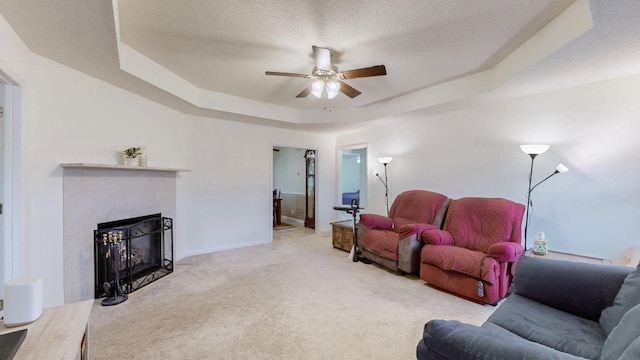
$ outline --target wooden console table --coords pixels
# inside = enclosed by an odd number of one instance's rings
[[[344,250],[350,252],[353,246],[353,225],[351,220],[345,220],[331,223],[332,227],[332,241],[333,247]]]
[[[0,323],[0,334],[9,333],[27,328],[27,335],[14,357],[15,360],[28,359],[58,359],[65,360],[88,359],[88,323],[94,300],[83,301],[52,308],[44,309],[40,317],[30,324],[9,328]]]
[[[352,198],[350,206],[334,206],[333,208],[334,210],[345,211],[353,216],[352,228],[352,242],[354,251],[353,252],[353,262],[363,261],[366,262],[369,260],[364,260],[359,258],[358,238],[357,229],[357,213],[364,208],[359,207],[358,200]]]

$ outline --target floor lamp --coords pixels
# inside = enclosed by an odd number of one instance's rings
[[[380,177],[379,172],[375,171],[374,175],[378,177],[385,187],[385,200],[386,206],[387,216],[389,216],[389,210],[388,191],[387,170],[387,164],[391,162],[392,158],[393,157],[380,157],[379,156],[378,161],[384,165],[384,168],[385,174],[384,180]]]
[[[520,145],[521,150],[526,154],[530,155],[531,159],[531,164],[529,176],[527,198],[526,212],[525,219],[525,231],[524,235],[525,239],[525,245],[524,243],[525,252],[527,249],[527,241],[528,227],[530,219],[530,208],[532,207],[531,196],[532,191],[539,185],[550,178],[556,174],[565,172],[569,170],[567,167],[562,164],[558,165],[553,173],[548,176],[534,185],[532,187],[532,177],[534,160],[536,156],[541,154],[548,150],[549,145]]]

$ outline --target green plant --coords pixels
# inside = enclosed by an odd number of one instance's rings
[[[140,147],[131,147],[123,151],[124,154],[126,158],[135,158],[140,155],[142,154],[142,148]]]

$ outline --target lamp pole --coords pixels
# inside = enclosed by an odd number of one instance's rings
[[[536,185],[531,186],[532,182],[533,163],[535,158],[537,154],[529,154],[531,157],[531,167],[529,177],[529,186],[527,196],[526,216],[525,227],[525,252],[527,248],[527,237],[529,221],[529,211],[532,204],[530,199],[532,191],[539,185],[553,176],[559,173],[562,173],[570,170],[567,167],[560,163],[553,172],[542,180],[535,184]]]
[[[379,156],[378,161],[384,165],[385,176],[384,180],[382,179],[377,171],[373,173],[378,177],[385,187],[385,201],[387,214],[387,218],[389,215],[389,211],[388,190],[388,185],[387,170],[387,166],[390,161],[394,158],[390,157],[380,157]]]
[[[527,239],[529,220],[529,211],[531,202],[530,199],[531,194],[532,190],[533,190],[531,185],[532,183],[532,176],[534,160],[537,155],[538,154],[529,154],[531,158],[531,164],[528,183],[527,203],[526,207],[525,226],[525,231],[524,235],[525,239],[525,243],[524,246],[526,252],[527,248]]]
[[[387,164],[389,163],[384,163],[385,175],[385,179],[384,183],[385,187],[385,198],[386,206],[387,218],[389,215],[389,208],[388,195],[388,191],[387,168]]]

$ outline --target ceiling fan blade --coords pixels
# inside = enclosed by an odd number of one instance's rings
[[[312,47],[314,55],[316,61],[316,65],[317,69],[325,71],[331,71],[331,51],[327,48],[318,47],[314,45]]]
[[[355,98],[361,94],[362,93],[349,85],[343,82],[340,82],[340,91],[346,95],[351,98]]]
[[[302,98],[307,96],[311,93],[312,89],[311,85],[310,85],[300,92],[296,97],[298,98]]]
[[[367,77],[378,76],[386,75],[386,69],[384,65],[379,65],[370,67],[345,71],[342,72],[344,79],[351,79]]]
[[[292,77],[298,77],[305,78],[309,76],[305,74],[294,73],[280,72],[269,71],[265,71],[265,75],[285,76]]]

